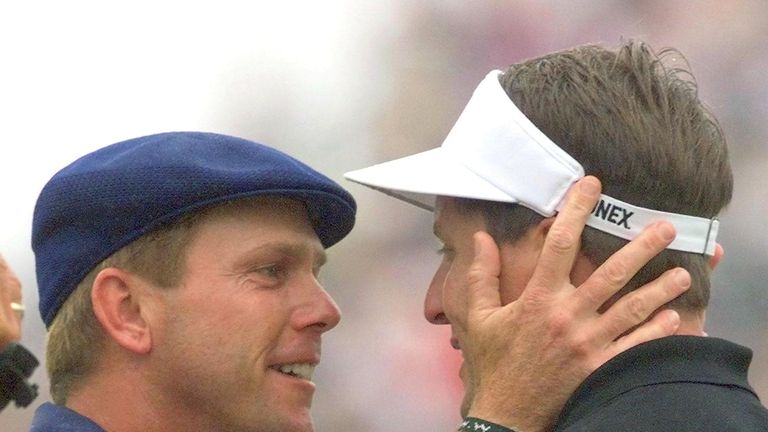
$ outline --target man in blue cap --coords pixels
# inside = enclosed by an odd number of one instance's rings
[[[340,321],[339,309],[316,279],[325,259],[324,249],[341,240],[354,226],[355,202],[345,190],[310,168],[274,149],[234,137],[202,133],[167,133],[138,138],[109,146],[82,157],[57,173],[42,190],[34,213],[33,246],[36,256],[41,316],[51,332],[46,356],[54,404],[45,404],[36,414],[31,430],[68,430],[63,425],[77,424],[78,430],[138,431],[207,430],[310,430],[309,409],[313,393],[312,372],[320,360],[320,337]]]
[[[54,175],[42,191],[35,208],[33,234],[40,299],[40,312],[50,331],[46,359],[53,401],[40,407],[33,422],[32,431],[311,431],[312,372],[320,360],[321,336],[340,321],[339,309],[317,280],[327,249],[342,239],[353,227],[356,207],[353,198],[340,186],[298,161],[274,149],[239,138],[209,133],[181,132],[152,135],[115,144],[82,157]],[[638,318],[622,303],[607,312],[600,326],[624,333],[677,293],[656,285],[645,296],[647,315]],[[589,350],[559,368],[559,374],[584,376],[617,347],[607,345],[617,336],[608,331],[602,339],[607,343]],[[578,229],[594,204],[594,197],[577,192],[558,222],[566,229]],[[644,325],[631,341],[631,345],[674,331],[674,321],[655,320]],[[665,246],[666,242],[647,242],[643,253],[621,253],[616,258],[632,269]],[[489,337],[481,345],[503,358],[503,341]],[[588,305],[592,313],[581,318],[594,329],[598,318],[597,305]],[[553,258],[543,264],[567,274],[570,266]],[[531,406],[547,403],[546,394],[531,393]],[[622,285],[616,281],[590,288],[615,291]],[[569,354],[570,339],[549,345]],[[504,407],[504,394],[488,394],[488,399]],[[492,325],[480,330],[477,337],[500,333]],[[510,391],[527,392],[511,383]],[[487,367],[502,368],[505,364],[496,362]],[[543,354],[538,361],[546,363],[550,358]]]

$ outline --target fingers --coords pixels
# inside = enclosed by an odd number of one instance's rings
[[[676,311],[669,309],[659,312],[650,320],[627,335],[616,340],[609,354],[611,357],[645,342],[675,334],[680,325],[680,316]]]
[[[21,283],[15,274],[4,259],[2,255],[0,255],[0,298],[5,302],[12,302],[21,303]]]
[[[589,312],[595,311],[617,292],[628,283],[631,278],[646,264],[655,256],[662,251],[674,240],[675,234],[674,226],[667,222],[659,222],[648,227],[638,236],[610,257],[579,287],[574,294],[576,301],[575,307],[582,311]]]
[[[501,307],[501,301],[499,289],[500,257],[497,245],[490,235],[482,231],[474,234],[474,258],[467,274],[467,290],[469,310],[473,311],[493,309]]]
[[[651,314],[686,291],[690,286],[691,281],[689,273],[681,267],[667,271],[655,280],[628,294],[620,299],[601,315],[598,321],[599,326],[605,333],[601,337],[606,341],[614,339],[647,320]],[[660,318],[656,317],[644,325],[652,324],[638,333],[636,330],[622,339],[627,348],[635,344],[670,334],[665,332],[670,330],[669,323],[664,321],[664,317],[671,318],[666,314]]]
[[[21,316],[15,310],[11,303],[21,304],[21,284],[19,280],[7,264],[2,256],[0,256],[0,350],[9,342],[20,339],[20,320]]]
[[[552,289],[558,289],[564,286],[561,282],[568,279],[577,253],[580,246],[580,237],[587,220],[598,200],[600,195],[600,183],[598,179],[588,175],[575,184],[569,191],[564,205],[557,216],[547,235],[543,249],[531,280],[534,286]]]

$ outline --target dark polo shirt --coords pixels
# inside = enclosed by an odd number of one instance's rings
[[[749,349],[724,340],[710,337],[673,336],[642,344],[619,355],[604,365],[587,378],[567,402],[556,424],[555,431],[563,432],[588,431],[708,432],[741,431],[768,431],[768,412],[746,380],[752,353]]]

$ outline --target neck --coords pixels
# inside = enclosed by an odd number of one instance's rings
[[[678,335],[703,336],[707,335],[704,331],[704,327],[706,315],[705,311],[696,311],[692,312],[688,311],[679,311],[681,322],[680,326],[675,334]]]
[[[167,432],[210,431],[221,430],[219,425],[209,424],[209,418],[170,401],[156,390],[138,364],[128,365],[123,364],[123,368],[115,368],[112,373],[107,372],[97,373],[85,380],[67,399],[66,407],[92,420],[106,431],[113,432]]]
[[[110,371],[98,370],[82,381],[68,397],[66,403],[67,407],[88,418],[95,422],[104,429],[111,432],[133,431],[140,430],[149,432],[162,430],[158,407],[148,404],[144,396],[146,389],[137,369],[127,366],[120,377]]]

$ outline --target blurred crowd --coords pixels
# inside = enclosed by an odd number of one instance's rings
[[[589,0],[566,2],[551,0],[389,0],[381,2],[330,1],[328,7],[338,16],[333,25],[311,27],[334,34],[326,48],[311,44],[315,34],[304,35],[308,48],[299,44],[283,55],[271,54],[272,65],[265,65],[257,46],[268,42],[258,38],[227,49],[244,51],[231,63],[222,65],[228,79],[209,83],[207,115],[201,127],[259,140],[287,151],[340,181],[344,171],[439,146],[474,88],[489,70],[545,53],[583,43],[614,45],[623,38],[641,38],[657,49],[673,47],[682,51],[699,83],[701,97],[719,119],[729,142],[736,184],[733,202],[722,218],[720,240],[727,254],[715,274],[707,324],[708,334],[747,345],[756,351],[751,379],[764,403],[768,400],[768,234],[763,215],[768,214],[768,189],[764,185],[768,162],[768,44],[768,5],[763,1],[649,1]],[[461,385],[457,375],[462,356],[449,345],[450,329],[429,325],[422,317],[422,299],[438,261],[430,214],[356,185],[346,183],[360,205],[357,227],[346,241],[331,249],[322,280],[343,311],[342,324],[324,338],[323,360],[315,375],[318,386],[314,409],[317,430],[385,432],[404,430],[450,430],[459,420]],[[24,280],[26,302],[33,310],[34,286],[31,251],[23,248],[9,259]],[[24,328],[24,341],[40,355],[43,350],[45,329],[31,310]],[[1,430],[25,430],[33,411],[10,408],[0,415]],[[304,63],[301,49],[320,50],[320,60]],[[41,384],[40,404],[47,392],[44,373],[38,372],[32,380]],[[237,3],[217,15],[218,19],[237,13]],[[220,47],[201,47],[201,55]],[[100,143],[106,145],[136,133]]]

